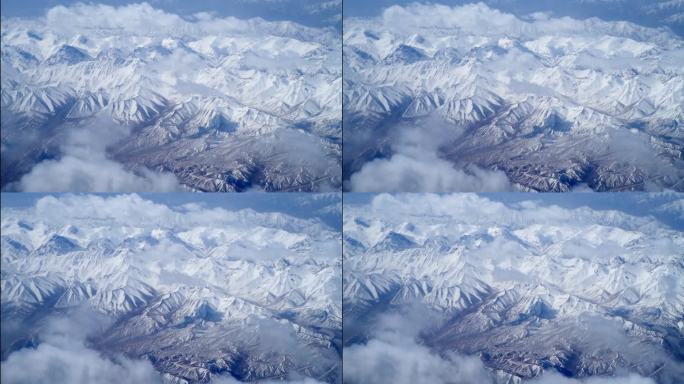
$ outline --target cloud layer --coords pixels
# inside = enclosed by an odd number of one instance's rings
[[[18,190],[28,192],[132,192],[136,191],[165,192],[178,191],[182,189],[173,173],[158,173],[145,169],[141,169],[138,174],[125,169],[123,165],[109,159],[103,154],[93,154],[85,157],[66,155],[57,160],[50,160],[39,163],[27,174],[20,180]]]
[[[124,382],[133,383],[162,383],[161,377],[149,361],[130,359],[123,356],[107,357],[87,346],[87,336],[101,326],[102,318],[86,311],[76,311],[69,316],[52,318],[38,334],[42,342],[35,348],[25,348],[10,354],[6,361],[2,362],[2,381],[6,383],[19,384],[34,383],[38,384],[61,383],[86,384],[112,384]]]
[[[439,353],[420,343],[420,332],[429,330],[429,323],[436,320],[436,316],[430,316],[430,310],[418,305],[404,308],[400,312],[384,313],[380,314],[373,325],[369,326],[370,339],[364,343],[354,344],[345,347],[343,356],[344,364],[344,382],[352,384],[362,383],[377,384],[390,382],[401,384],[408,384],[420,382],[427,382],[437,384],[468,384],[472,383],[495,384],[499,382],[495,371],[489,370],[477,356],[466,356],[453,352]],[[614,377],[569,378],[552,371],[547,371],[534,380],[529,380],[529,384],[657,384],[653,379],[633,374],[619,374]]]
[[[419,335],[430,323],[433,318],[429,309],[417,306],[407,308],[401,313],[382,313],[367,331],[371,334],[370,340],[362,344],[355,344],[345,347],[343,355],[344,371],[344,381],[350,383],[360,383],[377,384],[390,382],[400,384],[406,384],[422,382],[440,384],[492,383],[492,377],[478,358],[449,353],[441,355],[420,344],[417,339]]]
[[[35,165],[28,174],[24,175],[15,187],[20,191],[37,192],[135,192],[139,191],[158,192],[167,192],[183,190],[173,174],[162,172],[158,173],[141,166],[137,173],[124,168],[124,166],[109,157],[107,150],[110,146],[114,146],[130,134],[130,128],[103,118],[96,118],[82,125],[66,128],[58,139],[61,154],[59,160],[46,160]]]
[[[201,12],[184,17],[158,9],[145,2],[130,4],[117,7],[103,4],[89,4],[79,3],[69,6],[57,6],[50,9],[45,16],[45,21],[48,27],[67,33],[77,34],[82,30],[92,28],[94,25],[122,33],[163,34],[173,36],[203,32],[207,34],[238,33],[257,34],[266,24],[271,25],[286,34],[287,26],[292,22],[267,22],[259,17],[245,20],[234,17],[221,17],[208,12]],[[316,28],[299,27],[314,32]]]
[[[454,7],[436,4],[425,4],[415,3],[404,6],[392,6],[385,9],[379,19],[385,28],[401,33],[408,34],[429,28],[436,28],[462,30],[467,33],[476,33],[488,36],[504,35],[519,36],[527,36],[549,34],[588,34],[594,28],[605,31],[614,28],[613,32],[620,33],[619,29],[611,22],[605,22],[596,18],[584,20],[580,20],[569,17],[551,17],[549,13],[538,12],[533,14],[526,20],[490,7],[483,3],[475,3]],[[642,27],[632,24],[642,32],[648,32],[656,36],[668,36],[667,32]]]
[[[389,159],[377,159],[365,164],[361,170],[351,176],[350,181],[350,190],[356,192],[437,192],[460,191],[464,192],[485,191],[503,191],[511,189],[510,183],[504,172],[484,170],[476,166],[471,166],[465,169],[458,169],[451,163],[438,157],[433,153],[427,152],[421,155],[413,157],[402,153],[392,155]]]
[[[443,158],[439,149],[445,139],[459,135],[458,129],[451,126],[438,117],[432,116],[418,123],[400,124],[392,129],[391,145],[393,153],[390,158],[376,159],[367,163],[357,172],[351,175],[349,183],[350,190],[356,192],[451,192],[502,191],[511,190],[511,186],[505,172],[486,170],[471,164],[460,169],[456,164]]]

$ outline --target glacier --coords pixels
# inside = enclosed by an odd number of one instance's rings
[[[348,383],[415,382],[448,383],[647,383],[672,384],[681,382],[684,372],[684,195],[675,193],[645,194],[577,193],[563,199],[554,194],[388,194],[373,195],[345,193],[343,251],[344,381]]]
[[[388,7],[377,17],[348,17],[344,19],[343,56],[343,117],[344,145],[343,174],[345,190],[361,192],[446,192],[545,191],[563,192],[579,189],[602,191],[684,191],[683,133],[684,111],[684,40],[668,28],[647,27],[627,21],[606,21],[598,18],[576,19],[540,12],[517,16],[480,3],[457,6],[415,4]]]
[[[341,33],[333,27],[312,28],[289,21],[220,17],[204,12],[188,15],[175,15],[143,3],[120,6],[78,4],[52,7],[44,16],[32,18],[2,18],[2,156],[1,185],[5,191],[151,192],[156,191],[332,191],[341,187]]]
[[[188,201],[173,203],[174,195],[33,195],[26,197],[3,193],[1,250],[2,254],[1,296],[2,320],[2,382],[17,383],[77,382],[114,383],[127,377],[130,382],[189,383],[283,382],[341,383],[342,294],[340,230],[326,223],[328,217],[340,217],[341,198],[339,194],[290,194],[281,200],[281,209],[274,208],[266,194],[226,198],[247,206],[237,210],[210,203],[199,194]],[[12,200],[34,199],[26,204],[10,204]],[[285,204],[301,213],[284,213]]]

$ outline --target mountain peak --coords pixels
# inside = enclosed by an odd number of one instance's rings
[[[58,50],[49,57],[46,61],[47,65],[58,65],[60,64],[73,65],[77,64],[81,62],[93,60],[87,53],[80,49],[70,45],[62,45]]]
[[[395,50],[383,59],[383,63],[388,65],[393,64],[412,64],[422,60],[428,59],[428,57],[423,51],[418,48],[408,45],[404,44],[400,44]]]

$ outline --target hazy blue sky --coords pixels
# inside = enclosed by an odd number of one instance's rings
[[[341,0],[190,0],[146,0],[154,7],[163,9],[168,12],[184,15],[192,14],[198,12],[212,12],[222,16],[233,16],[241,18],[261,17],[268,20],[291,20],[308,26],[323,27],[328,26],[339,29],[341,24]],[[101,0],[95,1],[85,0],[0,0],[3,17],[33,17],[43,15],[46,10],[57,5],[68,5],[80,2],[102,4],[121,5],[144,2],[131,0]]]
[[[249,208],[259,212],[279,212],[302,218],[319,218],[325,223],[337,230],[341,230],[341,194],[337,193],[320,194],[316,193],[168,193],[138,193],[142,198],[173,207],[189,203],[200,203],[210,207],[220,207],[230,210],[236,210]],[[1,204],[2,208],[16,208],[33,206],[37,200],[46,195],[59,196],[65,193],[1,193]],[[112,196],[117,194],[111,193],[97,194],[103,196]]]

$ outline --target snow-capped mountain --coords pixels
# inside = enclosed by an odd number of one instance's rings
[[[87,347],[107,356],[123,355],[129,358],[150,362],[167,383],[196,383],[291,379],[308,377],[313,382],[339,382],[341,377],[341,234],[316,218],[304,219],[280,213],[245,210],[234,211],[191,204],[175,207],[154,203],[136,195],[86,196],[43,197],[31,208],[3,208],[2,227],[2,341],[3,375],[17,375],[13,370],[20,355],[49,342],[44,335],[51,321],[89,311],[101,317],[99,329],[87,335]],[[65,370],[78,371],[68,364]]]
[[[409,317],[406,324],[423,324],[414,349],[429,348],[427,357],[446,361],[434,367],[457,365],[457,359],[448,358],[454,353],[476,356],[488,381],[467,381],[468,371],[461,371],[462,382],[514,383],[556,374],[578,378],[621,375],[629,372],[663,383],[678,383],[684,372],[684,228],[681,214],[684,198],[681,194],[624,196],[624,205],[651,206],[646,214],[629,213],[603,204],[610,198],[597,201],[591,193],[575,199],[574,206],[557,206],[541,197],[517,198],[459,194],[451,195],[380,195],[365,203],[344,205],[344,315],[345,376],[356,377],[345,382],[373,382],[372,377],[352,372],[355,368],[347,366],[347,359],[376,361],[363,373],[392,371],[392,359],[370,353],[378,341],[376,319],[388,313],[402,313],[420,305],[419,313]],[[419,359],[407,356],[394,366],[421,367]],[[410,345],[401,331],[392,346]],[[677,218],[672,224],[665,224],[659,215]]]
[[[593,18],[578,20],[535,13],[522,19],[478,3],[456,7],[416,4],[404,7],[392,6],[379,17],[369,19],[353,18],[344,20],[344,115],[345,147],[344,176],[348,190],[378,190],[372,181],[389,173],[417,180],[428,179],[429,168],[437,162],[448,162],[452,167],[476,176],[478,171],[504,172],[509,181],[508,189],[547,191],[567,191],[580,185],[599,191],[668,189],[683,190],[684,106],[684,40],[669,30],[648,28],[628,22],[611,22]],[[477,186],[442,185],[432,189],[447,190],[478,190]],[[437,136],[437,143],[423,144],[417,138]],[[393,190],[392,179],[386,176],[388,185],[385,190]],[[401,159],[412,158],[412,170]],[[436,153],[426,158],[424,152]]]
[[[340,52],[341,38],[336,30],[310,28],[290,22],[269,22],[259,19],[220,18],[201,13],[185,17],[163,12],[145,3],[118,7],[79,4],[71,7],[55,7],[39,19],[2,19],[2,187],[29,190],[42,189],[31,180],[49,177],[51,172],[35,170],[36,164],[63,161],[58,170],[69,169],[68,159],[75,157],[87,164],[95,159],[120,162],[125,170],[139,176],[149,170],[176,177],[180,186],[206,191],[240,191],[250,188],[287,191],[308,191],[337,188],[341,182],[341,110],[340,103],[341,83]],[[90,144],[78,141],[84,136],[104,144],[95,157]],[[126,188],[135,191],[163,189],[152,186]],[[80,190],[106,189],[86,184]]]

